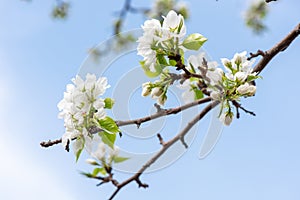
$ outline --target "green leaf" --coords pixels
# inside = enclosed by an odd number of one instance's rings
[[[92,175],[95,176],[97,176],[100,172],[102,175],[106,175],[107,174],[106,170],[102,167],[103,168],[95,168],[93,171]]]
[[[115,134],[108,133],[104,131],[102,132],[100,132],[99,135],[101,137],[102,141],[103,142],[113,149],[114,148],[114,144],[116,139],[116,134],[114,133]]]
[[[156,77],[160,75],[162,71],[162,69],[161,65],[158,64],[154,65],[155,71],[156,72],[151,71],[149,66],[147,66],[145,65],[145,61],[140,61],[141,66],[145,73],[148,77],[152,78]]]
[[[178,27],[177,34],[179,34],[182,28],[183,24],[183,20],[181,18],[180,23]]]
[[[114,100],[110,98],[106,98],[104,101],[105,105],[104,108],[108,109],[112,109],[112,108],[114,104]]]
[[[129,159],[130,158],[124,157],[115,156],[113,159],[114,163],[120,163],[125,161]]]
[[[262,79],[262,76],[258,76],[250,75],[247,77],[247,82],[250,82],[259,78]]]
[[[93,178],[94,177],[93,174],[90,173],[80,172],[80,174],[86,176],[88,178]]]
[[[186,48],[192,50],[198,50],[207,40],[207,38],[206,38],[200,34],[199,33],[195,33],[190,35],[183,41],[182,45]]]
[[[158,64],[162,65],[163,67],[168,65],[168,64],[163,54],[157,54],[156,56]]]
[[[120,132],[119,128],[113,119],[107,116],[103,119],[98,120],[98,122],[100,126],[104,131],[108,133],[113,134]]]
[[[195,98],[196,100],[201,99],[204,97],[203,92],[200,90],[196,88],[193,88],[194,94],[195,94]]]
[[[73,143],[73,147],[76,159],[76,163],[77,162],[81,154],[83,149],[84,149],[84,144],[85,142],[83,138],[82,137],[78,137],[80,138],[77,138],[75,142]]]
[[[174,60],[169,60],[169,64],[170,66],[174,66],[178,63]]]

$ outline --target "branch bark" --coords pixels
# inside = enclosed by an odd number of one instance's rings
[[[257,72],[260,73],[267,65],[277,54],[286,50],[295,39],[299,36],[300,32],[300,22],[287,36],[274,46],[270,49],[264,52],[262,50],[258,50],[257,53],[253,54],[252,55],[250,58],[256,57],[256,56],[260,55],[264,56],[262,58],[256,66],[254,67],[253,72]]]
[[[140,180],[140,176],[154,163],[175,143],[183,138],[190,130],[193,126],[197,123],[211,110],[219,104],[219,102],[217,101],[213,101],[213,102],[206,106],[193,120],[188,123],[186,127],[173,138],[168,141],[163,143],[161,150],[143,165],[137,173],[136,173],[131,177],[121,183],[117,185],[117,189],[115,191],[109,199],[110,200],[112,200],[123,187],[132,182],[135,181],[137,182],[139,187],[148,187],[148,185],[146,184],[142,184]]]
[[[149,121],[165,116],[179,113],[180,112],[195,106],[206,103],[211,101],[211,98],[209,97],[205,97],[207,98],[200,99],[196,101],[186,104],[182,106],[177,107],[168,109],[162,109],[158,112],[152,115],[147,116],[145,117],[132,120],[124,121],[116,121],[116,123],[119,127],[129,125],[135,124],[139,127],[142,123]],[[56,139],[58,140],[54,140],[44,141],[40,143],[41,146],[46,148],[60,143],[62,142],[62,139]],[[101,129],[97,127],[93,127],[88,131],[92,134],[93,134],[97,133],[101,131]],[[72,138],[72,140],[73,140],[77,138]]]

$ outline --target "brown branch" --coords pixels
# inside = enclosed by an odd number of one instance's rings
[[[117,125],[119,126],[123,126],[133,124],[139,125],[142,123],[158,118],[164,116],[178,113],[194,106],[209,102],[211,99],[210,97],[206,97],[190,103],[174,108],[167,109],[163,110],[162,111],[146,117],[133,120],[123,121],[116,121]]]
[[[185,78],[195,77],[196,78],[203,79],[202,75],[190,72],[182,62],[181,57],[181,55],[179,54],[175,54],[177,55],[172,56],[174,55],[169,55],[168,58],[176,61],[176,65],[175,66],[177,67],[176,70],[183,70],[186,76]]]
[[[124,121],[116,121],[116,123],[119,127],[122,126],[130,125],[135,124],[139,127],[142,123],[149,121],[168,115],[176,114],[189,108],[202,104],[209,102],[211,99],[210,97],[206,97],[190,103],[178,107],[167,109],[163,109],[160,111],[152,115],[150,115],[145,117],[132,120]],[[58,140],[51,141],[51,140],[48,141],[44,141],[40,143],[41,146],[46,148],[62,142],[62,139],[58,139]],[[101,129],[97,127],[92,127],[89,129],[89,133],[94,134],[99,132],[103,129]],[[72,140],[76,139],[77,138],[72,138]]]
[[[286,37],[270,49],[269,50],[264,52],[263,58],[257,63],[253,70],[253,72],[255,72],[260,73],[274,57],[275,56],[280,52],[282,52],[287,49],[292,42],[299,36],[300,32],[300,22]]]
[[[232,102],[236,109],[236,116],[238,120],[240,117],[239,109],[243,110],[244,112],[253,116],[257,116],[256,115],[253,111],[250,111],[244,108],[244,106],[243,108],[241,104],[234,100],[233,102],[232,100]]]
[[[161,145],[165,145],[165,143],[160,133],[158,133],[157,136]]]
[[[278,1],[276,0],[265,0],[266,4],[267,3],[274,1]]]
[[[251,53],[250,51],[250,55],[247,59],[247,60],[251,60],[253,58],[260,56],[265,56],[266,53],[264,51],[260,50],[259,50],[255,53]]]
[[[197,123],[211,110],[220,103],[218,101],[214,101],[208,105],[193,119],[188,123],[186,127],[173,138],[166,142],[162,146],[161,150],[158,152],[142,166],[138,172],[137,172],[131,177],[121,183],[117,185],[117,189],[115,191],[109,199],[110,200],[112,200],[123,187],[130,183],[134,181],[136,181],[139,187],[143,187],[144,188],[148,187],[148,184],[144,184],[140,181],[140,177],[145,171],[147,169],[161,157],[172,145],[183,138],[190,130],[193,126]]]

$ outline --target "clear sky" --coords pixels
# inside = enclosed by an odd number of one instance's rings
[[[60,145],[44,150],[39,145],[40,141],[58,138],[64,133],[63,120],[57,119],[58,110],[56,106],[62,97],[66,85],[77,73],[81,64],[86,57],[89,48],[107,39],[110,35],[115,12],[121,8],[123,2],[105,1],[73,2],[70,17],[64,21],[52,20],[49,15],[53,1],[40,1],[34,0],[30,3],[0,0],[0,127],[0,199],[10,200],[21,199],[52,199],[74,200],[91,199],[106,199],[114,189],[111,185],[96,187],[97,182],[82,177],[77,171],[92,169],[81,160],[77,165],[72,153],[66,153]],[[213,152],[204,160],[198,160],[199,147],[206,131],[201,131],[187,152],[177,162],[166,168],[141,177],[151,186],[147,190],[140,189],[133,183],[124,188],[115,199],[194,199],[217,200],[223,199],[240,200],[266,199],[279,200],[283,199],[300,200],[300,162],[299,107],[300,87],[298,82],[300,71],[299,57],[300,53],[300,37],[285,52],[277,56],[262,73],[263,79],[258,81],[256,97],[243,100],[243,105],[257,113],[256,118],[242,113],[241,119],[234,121],[231,126],[224,129],[222,136]],[[191,12],[191,19],[187,23],[188,33],[199,32],[208,38],[205,48],[214,61],[224,57],[230,58],[234,53],[243,51],[254,52],[258,49],[267,49],[279,41],[294,27],[300,22],[300,2],[296,0],[275,2],[270,4],[271,10],[266,22],[269,28],[267,32],[261,36],[256,36],[244,26],[241,16],[246,6],[245,1],[232,0],[228,1],[203,0],[203,1],[192,0],[188,2]],[[140,27],[144,19],[136,15],[130,15],[126,24],[127,30]],[[136,0],[134,4],[142,6],[148,5],[150,1],[141,2]],[[126,178],[128,174],[118,174],[121,179]],[[167,130],[176,131],[169,127]]]

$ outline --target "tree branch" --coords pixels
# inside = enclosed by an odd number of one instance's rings
[[[253,70],[253,72],[257,72],[260,73],[274,57],[275,56],[280,52],[281,52],[285,51],[294,40],[299,36],[300,32],[300,22],[286,37],[270,49],[267,51],[266,51],[263,53],[264,55],[258,52],[263,52],[262,50],[258,50],[258,51],[256,54],[252,54],[252,58],[253,57],[253,55],[259,56],[257,55],[262,55],[263,57],[256,65]]]
[[[116,123],[119,127],[128,125],[135,124],[139,127],[142,123],[149,121],[165,116],[173,114],[176,114],[189,108],[202,104],[209,102],[211,99],[210,97],[206,97],[190,103],[186,104],[182,106],[177,107],[168,109],[162,109],[158,112],[152,115],[147,116],[145,117],[132,120],[124,121],[116,121]],[[62,139],[56,139],[58,140],[50,141],[52,140],[46,141],[44,141],[40,143],[41,146],[46,148],[60,143],[62,142]],[[101,129],[97,127],[91,127],[89,130],[90,133],[93,134],[100,132],[103,129]],[[76,139],[77,138],[72,138],[72,140]]]
[[[115,191],[109,199],[110,200],[112,200],[123,187],[130,183],[134,181],[136,181],[139,187],[143,187],[144,188],[148,187],[148,184],[144,184],[140,181],[140,177],[145,171],[147,169],[161,157],[172,145],[183,138],[190,130],[193,126],[197,123],[211,110],[220,103],[217,101],[213,101],[213,102],[206,106],[193,120],[188,123],[186,127],[173,138],[168,141],[163,143],[161,150],[144,164],[137,173],[136,173],[131,177],[121,183],[117,185],[117,189]]]
[[[265,0],[266,4],[267,3],[274,1],[278,1],[276,0]]]

